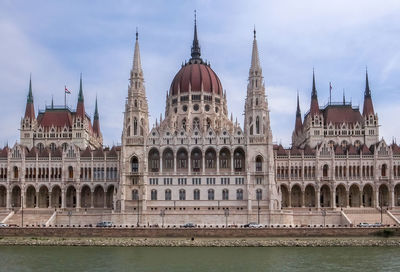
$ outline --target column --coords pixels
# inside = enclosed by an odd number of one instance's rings
[[[64,209],[66,208],[66,193],[65,189],[62,189],[61,192],[62,199],[61,208]]]
[[[176,152],[174,152],[174,174],[176,174],[177,168],[177,161]]]
[[[48,195],[49,199],[48,208],[51,208],[52,200],[52,192],[50,191],[49,190]]]
[[[291,197],[292,199],[291,190],[288,190],[288,196],[289,194],[288,199],[288,208],[291,208],[292,207],[291,203],[292,201]]]
[[[191,166],[191,156],[192,155],[188,154],[188,175],[191,175],[191,169],[192,171]]]
[[[379,202],[379,189],[375,189],[375,194],[374,203],[375,207],[376,207],[378,208],[380,203]]]
[[[36,191],[36,195],[35,208],[39,208],[39,191]]]
[[[8,189],[7,192],[6,199],[7,197],[6,203],[6,207],[8,210],[12,208],[11,205],[12,191]]]
[[[389,198],[390,208],[393,208],[395,206],[395,202],[394,189],[393,189],[389,191],[389,195],[390,199]]]
[[[108,208],[107,207],[107,202],[106,204],[107,200],[107,194],[105,190],[104,193],[104,209]]]
[[[203,153],[202,156],[202,173],[204,176],[205,170],[205,153]]]
[[[94,192],[91,192],[91,208],[94,208]]]
[[[159,173],[162,173],[163,169],[163,157],[161,152],[160,157],[160,166]]]
[[[363,192],[361,189],[359,195],[360,201],[359,199],[360,203],[360,206],[362,209],[363,205],[363,200],[362,202],[363,198]]]
[[[349,199],[349,190],[346,190],[345,194],[346,192],[346,203],[345,201],[346,208],[349,208],[350,204]]]
[[[336,190],[332,189],[331,190],[331,206],[332,208],[336,208]]]
[[[317,209],[319,209],[321,207],[320,202],[320,190],[321,189],[317,188],[316,193],[316,201],[315,201]]]
[[[220,168],[219,170],[220,167],[219,162],[219,153],[217,150],[216,157],[216,167],[217,175],[219,175]]]
[[[302,191],[302,201],[301,205],[304,209],[305,205],[305,191]]]
[[[81,207],[81,193],[80,189],[76,191],[76,201],[77,199],[76,204],[76,208],[78,211]]]

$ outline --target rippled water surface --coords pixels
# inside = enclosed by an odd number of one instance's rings
[[[0,247],[0,271],[75,271],[203,271],[227,271],[231,272],[238,271],[400,271],[400,248],[394,248],[294,248],[163,248],[87,247],[37,247],[13,246],[11,247]]]

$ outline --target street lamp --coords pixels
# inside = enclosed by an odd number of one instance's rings
[[[226,220],[226,227],[228,227],[228,222],[229,210],[227,207],[224,211],[224,213]]]
[[[160,212],[160,216],[162,219],[162,227],[164,227],[164,221],[165,213],[165,209],[162,209]]]
[[[260,224],[260,200],[261,199],[257,198],[258,210],[258,224]]]

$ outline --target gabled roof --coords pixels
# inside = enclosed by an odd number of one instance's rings
[[[372,155],[373,153],[364,143],[361,148],[361,151],[363,155]]]
[[[341,145],[337,145],[335,148],[335,155],[346,155],[345,150]]]
[[[102,148],[94,150],[93,156],[96,157],[104,157],[104,153]]]
[[[290,155],[293,156],[301,156],[302,152],[301,154],[301,150],[296,147],[292,147],[290,150]]]
[[[116,151],[116,147],[114,145],[109,152],[108,151],[107,157],[118,157],[118,155]]]
[[[277,153],[277,155],[282,156],[286,156],[287,154],[286,150],[285,150],[281,144],[278,146]]]
[[[39,153],[39,157],[49,157],[49,153],[50,153],[48,148],[46,148],[42,149]]]
[[[313,149],[308,145],[307,144],[304,148],[304,155],[315,155],[315,149]]]
[[[4,147],[0,152],[0,157],[7,157],[8,155],[8,150],[9,150],[8,146]]]
[[[51,151],[51,157],[62,157],[62,148],[60,147],[57,148]]]
[[[359,153],[357,149],[354,145],[349,145],[348,148],[348,154],[351,155],[358,155]]]
[[[47,129],[53,126],[56,128],[61,128],[65,127],[70,128],[72,127],[72,114],[69,109],[47,109],[43,112],[39,113],[37,120],[38,120],[38,125],[43,127],[43,128]]]
[[[400,147],[395,143],[394,142],[391,146],[393,154],[396,155],[400,155]]]
[[[342,123],[353,124],[358,123],[362,124],[363,120],[363,119],[358,109],[352,108],[351,104],[346,104],[344,105],[329,105],[324,109],[323,110],[322,109],[325,122],[327,124],[331,123],[335,125],[336,124],[344,124]]]
[[[26,157],[32,157],[30,158],[36,157],[36,156],[38,153],[39,152],[36,147],[32,147],[30,151],[27,152]]]

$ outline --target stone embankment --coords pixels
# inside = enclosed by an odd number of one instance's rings
[[[47,237],[5,237],[0,239],[0,246],[108,246],[131,247],[400,247],[400,238],[346,238],[289,238],[285,239],[279,238],[262,238],[258,239],[252,238],[235,239],[225,238],[212,239],[202,238],[191,238],[187,239],[183,238],[180,239],[170,238],[69,238]]]

